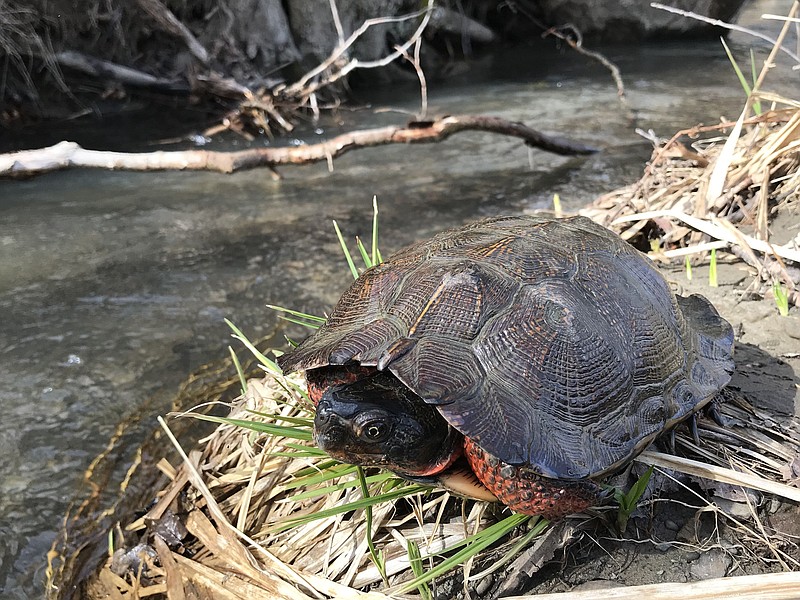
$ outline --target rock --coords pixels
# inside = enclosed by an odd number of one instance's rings
[[[480,580],[476,586],[475,591],[476,595],[480,597],[484,597],[489,590],[493,582],[493,578],[490,574]]]
[[[669,551],[672,547],[672,544],[669,542],[659,542],[661,543],[656,543],[654,547],[661,552],[665,552]]]
[[[687,552],[684,556],[687,562],[692,562],[700,558],[701,554],[699,552],[695,551],[689,551],[691,552]]]
[[[719,509],[725,514],[739,520],[748,519],[752,518],[752,512],[750,507],[747,503],[720,497],[714,498],[714,502]]]
[[[714,548],[702,554],[690,565],[689,570],[692,577],[697,580],[704,580],[724,577],[731,564],[731,558],[727,553],[720,549]]]
[[[665,521],[665,528],[672,531],[678,531],[682,528],[674,521],[669,519]]]

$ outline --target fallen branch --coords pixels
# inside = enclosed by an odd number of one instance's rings
[[[105,60],[96,58],[76,51],[65,51],[54,54],[54,59],[60,66],[69,68],[99,79],[111,79],[135,87],[166,91],[174,93],[187,93],[191,90],[187,84],[176,79],[159,78],[139,70]]]
[[[28,175],[75,167],[141,171],[164,170],[204,170],[228,173],[247,169],[294,164],[306,164],[331,160],[353,149],[399,143],[407,144],[437,142],[463,131],[483,131],[517,137],[530,146],[561,155],[583,155],[593,153],[597,149],[561,138],[548,136],[521,123],[489,116],[448,116],[436,120],[420,122],[415,120],[405,126],[394,126],[349,132],[320,143],[310,145],[251,149],[234,152],[222,152],[199,150],[141,153],[128,153],[88,150],[73,142],[64,141],[47,148],[23,151],[0,155],[0,175]]]

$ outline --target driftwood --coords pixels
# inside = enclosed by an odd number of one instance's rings
[[[519,123],[489,116],[447,116],[429,121],[413,121],[405,126],[394,126],[349,132],[317,144],[297,146],[251,149],[233,152],[223,152],[200,150],[140,153],[128,153],[87,150],[73,142],[62,142],[47,148],[10,153],[0,156],[0,175],[12,176],[29,175],[75,167],[141,171],[164,170],[205,170],[226,173],[259,167],[270,167],[293,164],[305,164],[331,160],[353,149],[399,143],[416,143],[437,142],[463,131],[483,131],[517,137],[523,140],[526,145],[561,155],[583,155],[593,153],[597,149],[561,138],[548,136]]]

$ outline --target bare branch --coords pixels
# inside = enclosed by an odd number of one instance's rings
[[[160,78],[136,69],[90,56],[76,51],[64,51],[56,54],[54,58],[59,65],[79,71],[93,77],[110,79],[133,86],[154,89],[159,89],[174,92],[189,91],[189,87],[178,80]]]
[[[156,22],[163,31],[183,40],[190,52],[202,63],[207,65],[209,61],[208,53],[187,27],[176,17],[172,11],[168,8],[159,0],[137,0],[138,5]]]
[[[653,2],[649,5],[654,8],[697,20],[716,26],[730,30],[744,33],[763,40],[769,43],[774,47],[778,41],[770,37],[755,30],[722,21],[718,19],[714,19],[689,11],[683,10],[658,3]],[[800,62],[800,56],[786,48],[781,47],[780,50],[792,57],[795,61]],[[787,20],[791,18],[782,17],[782,19]]]
[[[48,148],[24,151],[0,155],[0,175],[12,176],[27,175],[74,167],[140,171],[163,170],[205,170],[226,173],[253,168],[297,164],[306,164],[331,160],[353,149],[399,143],[407,144],[437,142],[463,131],[483,131],[521,138],[527,145],[562,155],[577,155],[593,153],[595,149],[560,138],[548,136],[519,123],[489,116],[449,116],[432,121],[421,122],[413,121],[404,127],[394,126],[349,132],[314,145],[247,149],[236,152],[219,152],[199,150],[141,153],[125,153],[87,150],[72,142],[62,142]]]
[[[402,51],[407,51],[421,35],[427,25],[434,0],[429,0],[427,7],[411,14],[394,17],[385,17],[369,19],[353,32],[346,41],[335,48],[329,57],[319,65],[307,73],[296,82],[284,90],[285,94],[291,96],[307,96],[321,88],[338,80],[357,68],[374,68],[387,65],[402,56]],[[357,59],[352,59],[341,68],[323,79],[314,83],[310,83],[314,78],[322,74],[336,63],[355,42],[362,35],[370,28],[377,25],[389,23],[397,23],[416,18],[425,15],[418,28],[412,36],[394,52],[382,59],[371,61],[362,62]]]

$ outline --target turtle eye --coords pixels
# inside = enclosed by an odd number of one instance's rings
[[[382,441],[388,437],[389,431],[389,426],[383,421],[377,420],[373,420],[366,423],[362,428],[362,436],[368,440],[374,442]]]

